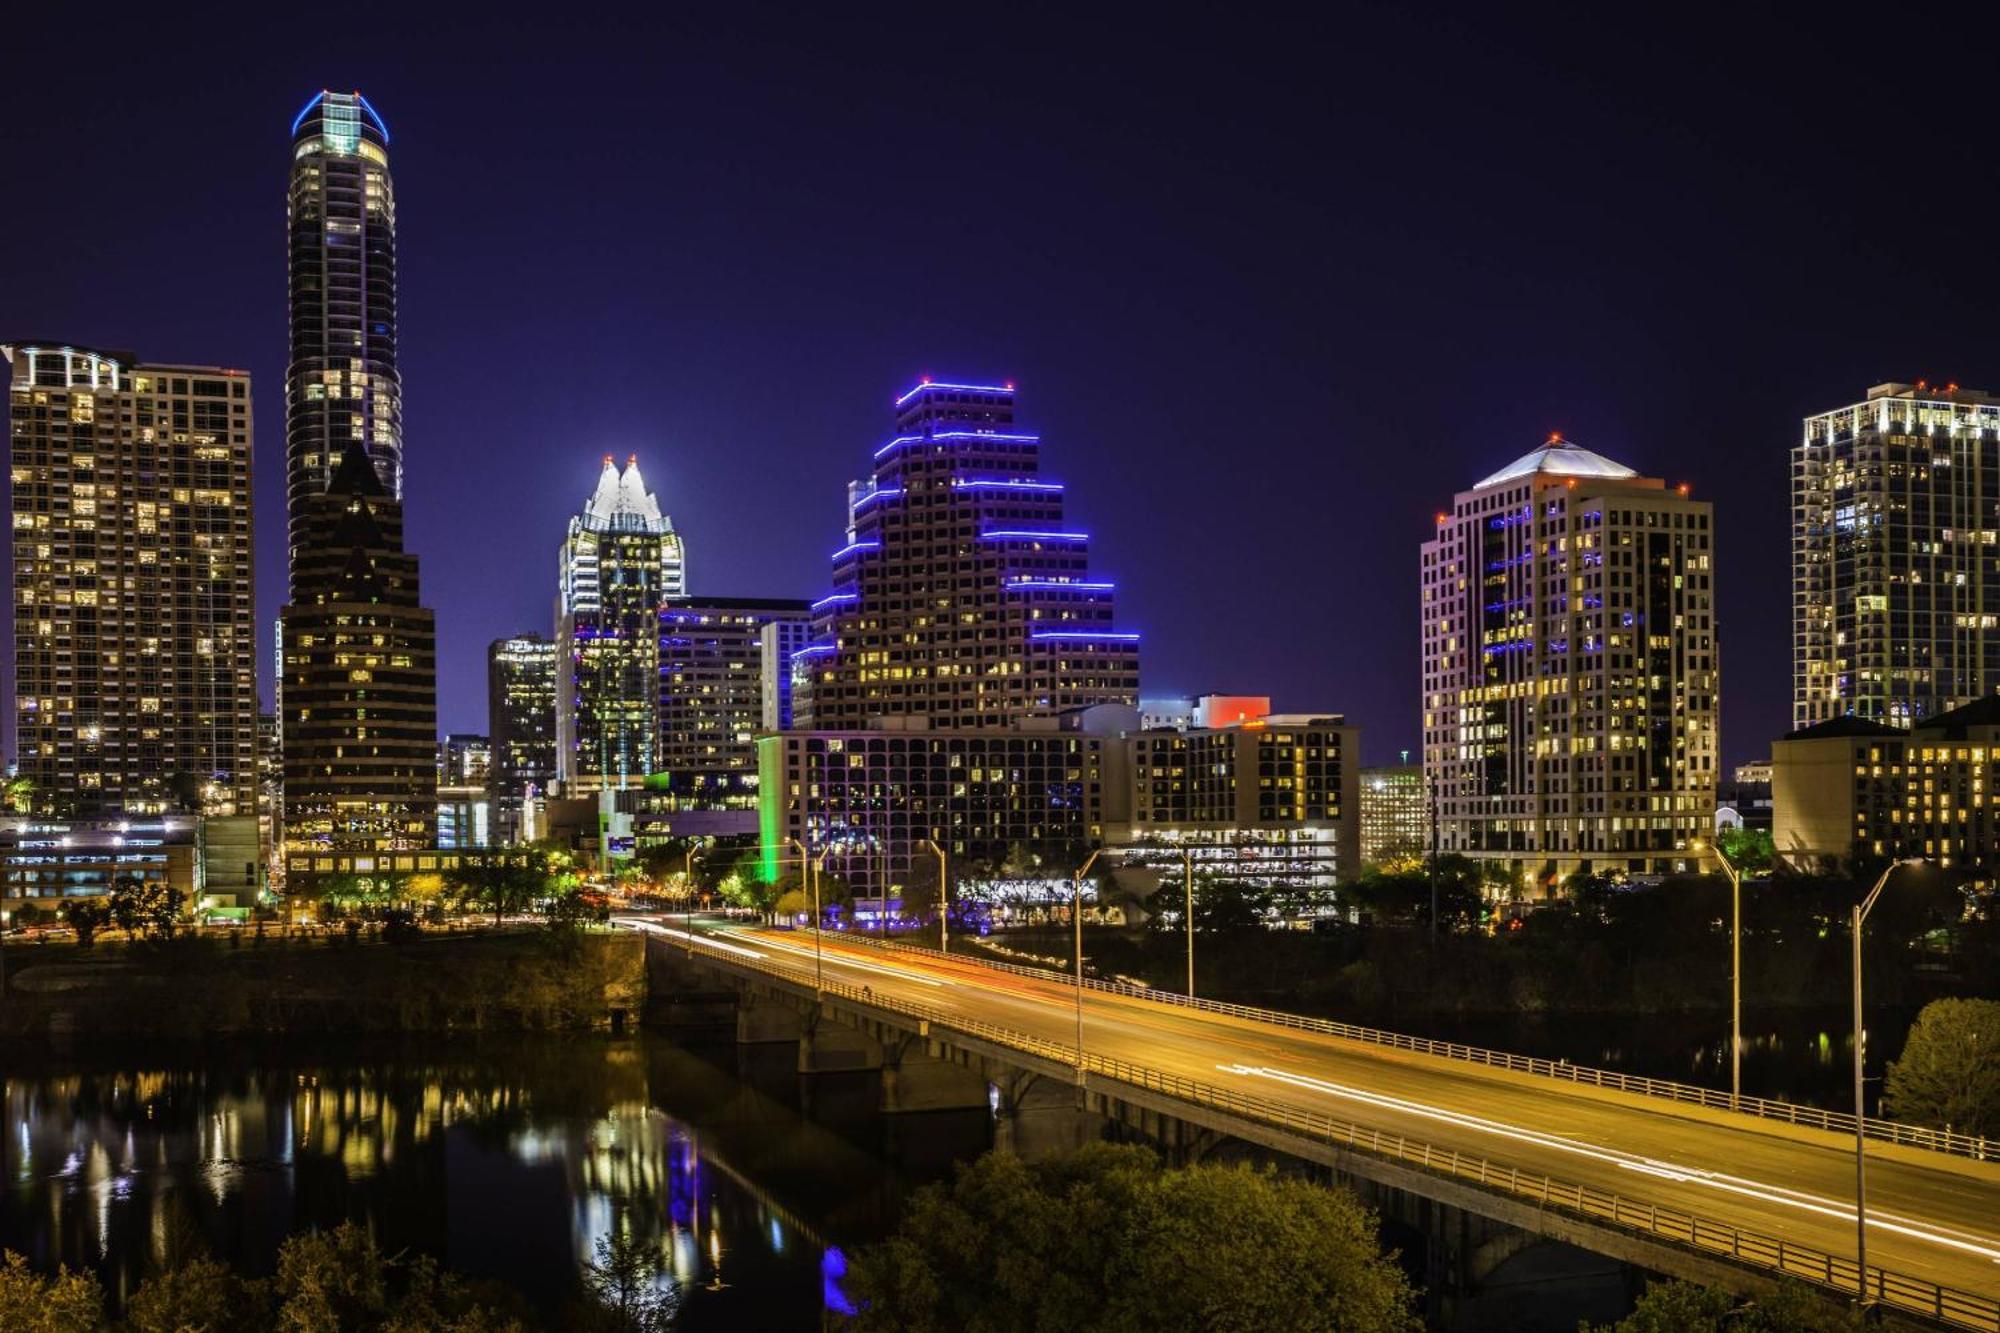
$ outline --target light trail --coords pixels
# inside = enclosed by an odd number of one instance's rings
[[[770,961],[767,955],[761,951],[721,941],[710,936],[694,936],[684,931],[670,928],[655,922],[637,918],[614,918],[613,924],[619,925],[684,941],[698,941],[702,944],[763,962]]]
[[[836,951],[819,954],[828,966],[835,965],[872,972],[936,988],[943,988],[947,983],[873,962],[862,961]],[[759,939],[766,947],[802,958],[815,957],[815,951],[805,945],[791,941],[780,942],[768,936],[759,935]]]
[[[1854,1206],[1805,1192],[1700,1168],[1686,1167],[1614,1149],[1597,1148],[1572,1139],[1269,1067],[1219,1064],[1215,1068],[1227,1073],[1278,1082],[1294,1087],[1590,1159],[1638,1172],[1849,1222],[1855,1219]],[[1869,1227],[2000,1262],[2000,1241],[1904,1216],[1870,1210]]]

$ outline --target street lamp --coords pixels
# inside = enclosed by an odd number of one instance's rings
[[[1192,908],[1193,892],[1192,860],[1190,850],[1184,847],[1179,850],[1184,866],[1184,879],[1185,901],[1184,910],[1186,933],[1187,996],[1191,999],[1195,998],[1194,957],[1195,927]]]
[[[699,850],[691,846],[685,850],[684,889],[686,894],[685,911],[685,931],[687,952],[692,955],[693,931],[692,911],[695,894],[693,875],[694,865],[701,855]]]
[[[948,941],[947,926],[949,895],[948,862],[947,852],[933,839],[922,840],[937,856],[939,865],[939,912],[940,952],[948,952]]]
[[[809,867],[807,876],[811,885],[814,906],[816,989],[824,991],[823,960],[823,911],[821,901],[821,882],[825,860],[834,848],[824,845],[818,856]],[[802,865],[804,852],[802,847]]]
[[[1731,1103],[1734,1110],[1741,1094],[1740,1061],[1742,1047],[1741,1026],[1741,922],[1740,871],[1730,863],[1718,843],[1710,849],[1731,883],[1732,889],[1732,944],[1731,967],[1732,1009],[1731,1040]],[[1702,845],[1696,842],[1695,848],[1698,852]]]
[[[1923,864],[1923,858],[1902,858],[1887,866],[1866,896],[1853,910],[1851,929],[1853,985],[1852,995],[1854,1108],[1856,1171],[1857,1279],[1858,1298],[1865,1305],[1868,1299],[1867,1280],[1865,1194],[1864,1048],[1862,969],[1862,931],[1867,916],[1896,870],[1903,867]]]
[[[1080,903],[1082,878],[1088,873],[1104,849],[1092,849],[1088,858],[1073,876],[1072,916],[1075,946],[1076,1047],[1076,1055],[1078,1082],[1082,1082],[1084,1057],[1083,1036],[1083,960]]]

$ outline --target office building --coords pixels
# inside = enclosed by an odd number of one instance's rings
[[[758,770],[755,739],[762,727],[764,708],[762,635],[767,627],[791,625],[804,632],[809,604],[799,600],[695,597],[672,598],[659,609],[658,739],[648,789],[690,809],[755,808]]]
[[[1805,872],[1842,872],[1896,858],[1921,857],[1978,881],[1992,882],[2000,866],[2000,697],[1991,696],[1921,720],[1908,730],[1853,716],[1834,718],[1787,734],[1772,746],[1773,845],[1780,863]]]
[[[60,819],[37,815],[0,815],[0,912],[13,921],[23,908],[32,908],[51,923],[65,900],[107,895],[121,879],[166,884],[183,892],[186,914],[241,916],[254,904],[261,884],[257,822],[253,815],[207,817],[194,814],[176,813],[116,818]]]
[[[1104,836],[1108,844],[1187,848],[1218,874],[1326,885],[1360,873],[1359,732],[1338,715],[1269,713],[1267,705],[1261,714],[1211,727],[1138,731],[1106,741]]]
[[[1059,729],[1051,719],[1027,729],[954,730],[892,729],[774,733],[759,737],[761,838],[767,876],[776,877],[791,840],[827,854],[826,869],[868,893],[907,882],[921,859],[933,857],[926,839],[943,846],[958,865],[1001,862],[1015,846],[1045,855],[1055,866],[1074,867],[1101,838],[1104,737]]]
[[[485,847],[493,844],[490,814],[491,808],[487,788],[482,784],[450,783],[438,787],[437,846],[441,849],[459,849]]]
[[[0,347],[10,364],[14,648],[12,704],[20,775],[33,784],[37,810],[87,818],[184,812],[253,816],[257,799],[250,380],[244,372],[219,368],[140,364],[132,356],[41,342]]]
[[[1770,760],[1737,765],[1729,778],[1720,783],[1718,788],[1717,831],[1729,828],[1768,832],[1773,828],[1773,766]]]
[[[1422,684],[1425,777],[1437,801],[1441,850],[1497,863],[1530,891],[1546,891],[1571,872],[1663,874],[1692,865],[1691,843],[1711,837],[1717,777],[1718,669],[1712,592],[1712,506],[1579,446],[1554,438],[1455,497],[1421,552]]]
[[[768,621],[759,629],[759,652],[761,707],[761,731],[789,730],[793,727],[792,660],[810,640],[812,630],[809,619],[780,618]]]
[[[1091,575],[1088,535],[1066,521],[1063,486],[1041,474],[1039,437],[1015,429],[1013,388],[924,382],[894,400],[895,434],[875,450],[870,476],[849,485],[845,539],[832,557],[833,591],[814,604],[813,640],[799,651],[794,703],[796,727],[855,731],[880,718],[932,729],[997,727],[1102,703],[1133,704],[1138,690],[1138,637],[1115,620],[1113,584]]]
[[[558,696],[556,717],[558,777],[565,797],[588,797],[599,791],[640,785],[652,769],[659,745],[660,663],[660,607],[685,592],[683,543],[631,458],[622,474],[607,456],[594,493],[571,522],[559,558],[556,647]]]
[[[327,487],[351,443],[359,442],[389,498],[402,499],[401,387],[397,363],[397,271],[394,193],[388,162],[389,134],[381,118],[360,93],[321,92],[312,97],[292,123],[291,171],[287,201],[290,352],[286,389],[288,534],[294,577],[310,509]]]
[[[556,645],[542,635],[526,634],[493,641],[488,648],[488,698],[491,771],[488,783],[495,844],[508,846],[522,839],[525,815],[533,802],[547,795],[556,775]]]
[[[284,763],[284,833],[287,849],[369,848],[400,849],[432,846],[435,833],[437,774],[434,618],[420,603],[417,559],[403,550],[402,505],[387,492],[359,441],[349,441],[342,465],[309,510],[295,557],[293,602],[283,612],[282,740]]]
[[[1394,859],[1428,855],[1430,844],[1430,813],[1422,766],[1405,762],[1393,765],[1362,768],[1358,794],[1360,857],[1365,864],[1378,866]]]
[[[438,780],[440,785],[485,787],[489,780],[492,763],[492,745],[488,736],[464,733],[450,733],[438,743]]]
[[[405,848],[431,845],[436,819],[435,631],[432,613],[420,603],[417,560],[403,544],[400,378],[397,370],[395,214],[384,121],[361,94],[325,92],[313,96],[294,121],[288,201],[290,336],[286,413],[291,595],[280,622],[280,714],[284,769],[283,839],[302,848]]]
[[[1792,452],[1794,653],[1794,726],[1801,729],[1845,715],[1902,727],[2000,690],[2000,484],[2000,399],[1983,391],[1919,384],[1885,383],[1870,389],[1864,401],[1805,419],[1803,440]]]

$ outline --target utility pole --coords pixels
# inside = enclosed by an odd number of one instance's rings
[[[1081,882],[1097,860],[1103,848],[1094,849],[1083,864],[1073,875],[1072,917],[1074,932],[1076,1041],[1076,1066],[1078,1084],[1082,1084],[1084,1073],[1083,1017],[1083,996],[1084,986],[1081,917]]]
[[[1193,879],[1191,851],[1183,847],[1180,852],[1184,865],[1186,947],[1187,995],[1192,1000],[1195,996],[1194,954],[1195,926],[1193,914]]]
[[[923,842],[937,855],[939,866],[939,952],[948,952],[947,924],[949,901],[949,871],[947,853],[935,839],[926,838]]]
[[[1866,897],[1853,908],[1851,928],[1852,970],[1853,1071],[1856,1179],[1857,1291],[1859,1300],[1865,1308],[1869,1302],[1867,1263],[1865,1173],[1864,1067],[1864,1037],[1862,970],[1862,938],[1864,921],[1896,870],[1905,866],[1923,864],[1922,857],[1896,860],[1886,867]]]
[[[1439,863],[1441,851],[1441,833],[1440,814],[1436,795],[1426,774],[1423,779],[1431,826],[1431,846],[1429,882],[1430,898],[1429,929],[1431,946],[1435,949],[1438,933],[1439,893]]]

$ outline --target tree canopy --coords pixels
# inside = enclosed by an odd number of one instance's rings
[[[2000,1001],[1948,998],[1932,1001],[1921,1010],[1908,1035],[1901,1057],[1887,1066],[1883,1109],[1892,1118],[1973,1135],[2000,1135]]]
[[[915,1194],[895,1235],[856,1256],[849,1289],[859,1308],[849,1326],[867,1333],[1008,1333],[1021,1329],[1114,1333],[1256,1333],[1270,1329],[1353,1333],[1415,1329],[1411,1291],[1399,1267],[1377,1247],[1373,1217],[1349,1193],[1244,1167],[1202,1166],[1167,1171],[1148,1148],[1094,1143],[1074,1153],[1030,1163],[996,1152],[960,1169],[951,1185],[931,1185]]]

